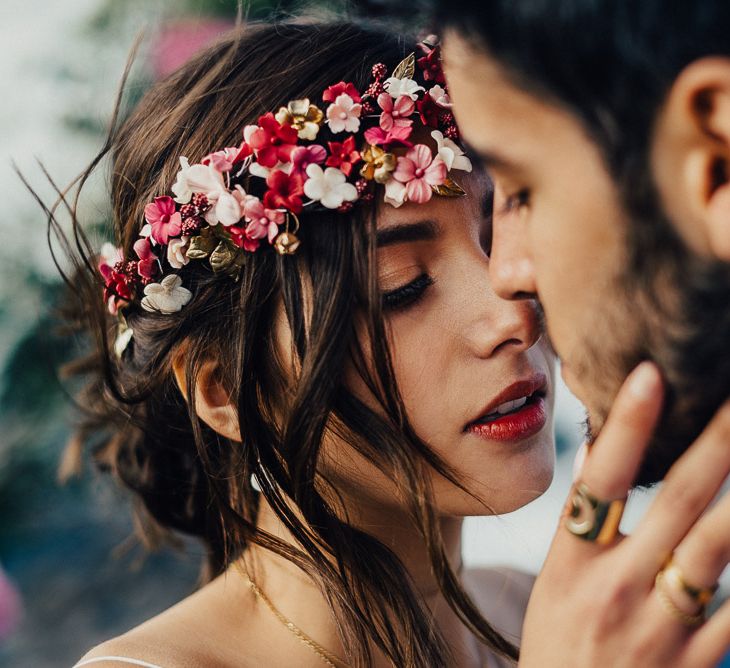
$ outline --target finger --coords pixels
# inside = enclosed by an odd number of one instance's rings
[[[698,666],[717,666],[730,651],[730,601],[723,604],[693,635],[689,640],[685,653],[688,658],[687,665]]]
[[[730,402],[726,402],[696,441],[673,466],[665,479],[663,486],[630,538],[629,549],[643,578],[652,580],[666,558],[685,537],[714,498],[730,472]],[[687,567],[696,562],[702,564],[697,571],[698,576],[712,572],[716,578],[718,564],[727,555],[725,543],[730,542],[730,535],[726,529],[730,524],[730,501],[724,501],[703,519],[698,532],[686,546],[690,553],[682,557]],[[703,550],[708,550],[708,545],[714,545],[719,554],[701,554]],[[708,539],[710,543],[702,545]]]
[[[660,414],[663,396],[663,387],[660,373],[652,362],[642,362],[629,376],[619,391],[603,429],[593,445],[582,469],[581,478],[595,496],[605,499],[618,499],[626,496],[636,477],[646,447],[650,440]]]
[[[727,529],[730,525],[730,495],[726,495],[700,518],[674,552],[672,561],[688,584],[696,588],[713,588],[730,560],[730,536]],[[689,596],[684,593],[684,601],[679,600],[678,605],[691,614],[695,613],[700,606]]]
[[[663,396],[663,384],[657,367],[649,362],[643,362],[629,376],[619,391],[607,420],[584,463],[580,476],[592,495],[603,500],[621,499],[625,497],[635,478],[645,449],[649,442],[660,413]],[[566,529],[557,535],[553,544],[562,558],[567,558],[567,554],[579,557],[604,548],[593,542],[577,539]],[[572,505],[572,494],[563,517],[570,514]],[[568,554],[560,547],[565,543]]]

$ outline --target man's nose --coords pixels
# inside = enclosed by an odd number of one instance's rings
[[[510,225],[508,221],[500,222],[495,219],[490,257],[490,278],[493,288],[499,296],[505,299],[517,299],[534,298],[537,292],[533,262],[528,252],[526,235],[519,224]]]

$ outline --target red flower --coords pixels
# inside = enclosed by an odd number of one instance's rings
[[[259,118],[259,126],[247,126],[244,130],[245,141],[256,153],[258,163],[264,167],[272,168],[276,166],[278,162],[289,162],[291,154],[297,145],[298,132],[292,125],[286,124],[282,125],[275,118],[273,113],[269,112]]]
[[[158,243],[162,245],[167,245],[170,237],[175,237],[180,234],[182,221],[180,213],[176,212],[174,200],[168,196],[156,197],[153,202],[146,205],[144,211],[145,220],[150,224],[152,238]]]
[[[390,130],[386,131],[379,127],[373,127],[368,129],[364,134],[364,138],[369,144],[381,146],[387,148],[394,144],[399,144],[409,147],[414,146],[408,139],[412,132],[412,126],[393,126]]]
[[[259,238],[252,238],[248,233],[246,228],[239,226],[229,226],[228,231],[231,236],[231,241],[237,246],[243,248],[247,251],[254,252],[259,248],[260,242]]]
[[[424,80],[429,81],[432,80],[440,84],[446,83],[441,62],[440,46],[437,46],[429,51],[428,50],[426,55],[416,61],[423,71]]]
[[[323,101],[328,102],[334,102],[337,97],[341,94],[344,93],[350,96],[355,103],[361,103],[361,97],[359,93],[352,83],[346,83],[342,81],[327,88],[324,92],[322,96]]]
[[[270,189],[264,194],[264,206],[269,209],[284,208],[296,214],[300,213],[302,209],[303,179],[300,174],[293,173],[289,175],[280,170],[273,170],[267,178],[266,182]]]
[[[439,106],[431,96],[427,94],[419,101],[415,104],[418,110],[423,124],[426,126],[437,128],[439,127],[439,115],[443,112],[443,108]]]
[[[154,276],[157,270],[157,262],[158,258],[152,251],[151,245],[148,238],[140,238],[135,243],[133,247],[139,259],[137,263],[137,271],[140,277],[146,280],[151,280]]]
[[[339,168],[346,176],[350,175],[354,165],[361,160],[360,154],[355,148],[355,141],[354,136],[350,136],[343,142],[328,142],[329,148],[331,154],[327,159],[326,166]]]

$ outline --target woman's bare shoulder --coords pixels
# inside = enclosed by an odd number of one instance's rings
[[[84,661],[95,660],[89,663],[89,668],[124,668],[125,662],[101,657],[113,657],[126,660],[128,665],[159,668],[189,668],[203,666],[214,668],[227,668],[232,665],[225,655],[226,644],[225,636],[231,637],[226,621],[226,616],[217,595],[220,588],[211,583],[162,612],[123,634],[108,640],[94,647],[79,660],[80,668],[85,668]],[[245,668],[249,663],[240,652],[236,658],[236,665]],[[239,635],[246,635],[240,628]]]
[[[466,590],[473,598],[483,615],[501,632],[514,638],[519,638],[526,608],[536,576],[523,571],[507,567],[467,568],[462,575],[462,581]]]

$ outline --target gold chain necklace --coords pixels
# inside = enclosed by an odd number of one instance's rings
[[[246,574],[246,578],[251,589],[255,595],[263,601],[275,617],[291,632],[302,642],[318,655],[326,664],[332,668],[350,668],[348,665],[341,661],[305,633],[275,607],[271,601],[251,578]]]

